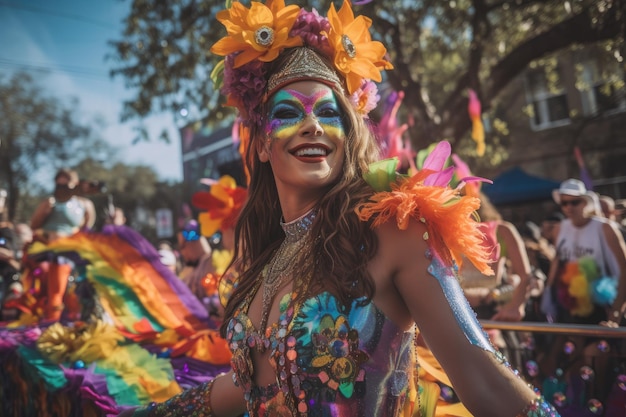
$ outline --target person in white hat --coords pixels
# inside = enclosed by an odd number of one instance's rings
[[[598,324],[609,327],[619,327],[624,318],[626,295],[626,246],[616,223],[600,215],[597,194],[587,190],[584,183],[577,179],[569,179],[560,184],[559,189],[553,191],[554,201],[559,204],[566,218],[557,226],[556,255],[551,264],[546,287],[542,299],[542,309],[548,318],[560,323],[587,324]],[[594,387],[599,392],[603,392],[603,379],[608,365],[597,350],[597,340],[571,339],[577,346],[578,360],[570,358],[572,364],[570,369],[576,369],[584,364],[593,366],[598,384]],[[552,345],[551,351],[543,360],[541,366],[545,374],[549,375],[560,365],[556,362],[565,340],[557,339]],[[593,363],[588,360],[594,358]]]
[[[584,183],[577,179],[569,179],[561,183],[559,189],[553,191],[554,201],[559,204],[566,218],[560,223],[556,241],[557,255],[552,263],[547,284],[556,308],[554,311],[545,311],[559,322],[598,324],[614,327],[618,327],[624,315],[626,298],[626,250],[622,235],[613,223],[604,218],[596,216],[594,193],[587,190]],[[571,263],[583,264],[587,262],[595,262],[600,276],[585,276],[591,287],[602,278],[610,278],[613,289],[604,293],[594,293],[585,294],[575,289],[580,283],[570,279],[577,267]]]

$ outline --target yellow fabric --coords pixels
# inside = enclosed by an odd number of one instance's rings
[[[37,347],[39,351],[55,363],[72,362],[79,360],[89,363],[112,355],[124,338],[113,326],[106,324],[101,321],[97,321],[91,324],[77,323],[72,327],[65,327],[59,323],[55,323],[46,329],[37,341]]]

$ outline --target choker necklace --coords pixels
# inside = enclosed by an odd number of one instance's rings
[[[262,271],[263,281],[263,306],[260,327],[260,331],[264,332],[266,328],[269,315],[270,308],[278,291],[282,286],[284,281],[292,276],[296,265],[300,259],[300,256],[305,255],[311,251],[309,247],[311,242],[310,235],[311,226],[316,216],[316,211],[312,209],[304,215],[297,219],[287,223],[281,222],[281,226],[285,234],[285,238],[266,267]]]

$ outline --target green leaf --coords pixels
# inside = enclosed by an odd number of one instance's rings
[[[225,65],[225,62],[222,58],[222,60],[218,62],[211,72],[210,77],[214,84],[215,88],[216,89],[220,89],[222,87],[223,81],[223,77]]]
[[[399,161],[397,157],[386,159],[370,164],[368,172],[364,174],[364,178],[367,183],[374,188],[374,190],[378,192],[383,191],[391,191],[391,183],[395,182],[398,175],[396,171]]]

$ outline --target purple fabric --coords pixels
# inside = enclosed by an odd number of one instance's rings
[[[230,365],[214,365],[189,357],[178,357],[170,359],[174,372],[175,378],[179,385],[184,389],[190,388],[211,380],[221,373],[226,372],[230,369]]]
[[[13,329],[0,328],[0,351],[9,350],[13,350],[19,346],[32,347],[43,331],[40,327],[36,326],[31,327],[21,327]]]
[[[107,387],[106,376],[101,374],[94,373],[96,367],[95,363],[86,368],[80,369],[74,369],[62,367],[64,374],[68,381],[67,385],[63,389],[70,392],[80,392],[80,398],[91,400],[102,412],[115,415],[119,412],[115,402],[110,396]]]
[[[208,320],[208,313],[206,309],[183,282],[170,270],[160,262],[160,258],[157,251],[152,244],[148,241],[140,234],[133,229],[125,226],[106,225],[102,230],[102,234],[107,235],[116,235],[124,240],[142,255],[166,281],[170,287],[178,296],[193,315],[204,321]]]

